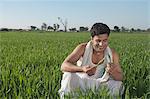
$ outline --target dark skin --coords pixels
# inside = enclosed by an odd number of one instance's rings
[[[62,64],[61,69],[62,71],[67,72],[71,72],[73,73],[78,72],[82,72],[86,73],[90,76],[94,74],[95,74],[96,68],[96,66],[88,66],[90,65],[80,67],[75,65],[78,60],[83,56],[85,49],[87,43],[83,43],[79,45],[73,50],[73,51],[64,61]],[[93,44],[93,49],[92,62],[96,64],[104,57],[104,52],[106,48],[108,45],[108,40],[109,36],[106,34],[102,34],[97,36],[91,37],[91,40]],[[110,63],[110,65],[106,67],[106,70],[115,80],[122,81],[123,77],[123,76],[120,64],[119,63],[119,56],[115,51],[114,49],[111,49],[113,58],[113,63]]]

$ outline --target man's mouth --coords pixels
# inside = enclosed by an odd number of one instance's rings
[[[103,49],[103,47],[98,47],[101,49]]]
[[[97,52],[99,50],[103,50],[103,47],[96,47]]]
[[[99,49],[103,49],[103,47],[97,46],[95,46]]]

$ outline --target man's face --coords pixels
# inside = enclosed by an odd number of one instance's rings
[[[108,35],[106,34],[102,34],[95,36],[92,38],[91,37],[93,49],[98,52],[101,52],[105,50],[108,45]]]

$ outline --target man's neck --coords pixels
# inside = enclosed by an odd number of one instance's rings
[[[98,55],[103,55],[104,53],[104,51],[97,51],[93,50],[93,54]]]

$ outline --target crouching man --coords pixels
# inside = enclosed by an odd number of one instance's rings
[[[61,83],[61,87],[59,91],[59,92],[61,99],[63,99],[65,95],[71,92],[75,91],[75,89],[79,88],[84,91],[87,91],[85,90],[90,89],[94,91],[101,87],[98,86],[105,85],[107,86],[109,90],[111,95],[115,95],[118,91],[120,94],[120,96],[123,92],[123,86],[122,84],[123,76],[120,64],[119,63],[119,57],[117,53],[114,49],[110,48],[108,43],[109,39],[110,30],[108,26],[106,24],[100,23],[95,23],[92,27],[90,31],[91,33],[91,39],[90,41],[86,43],[82,43],[77,46],[73,51],[64,61],[61,66],[61,70],[64,72]]]

